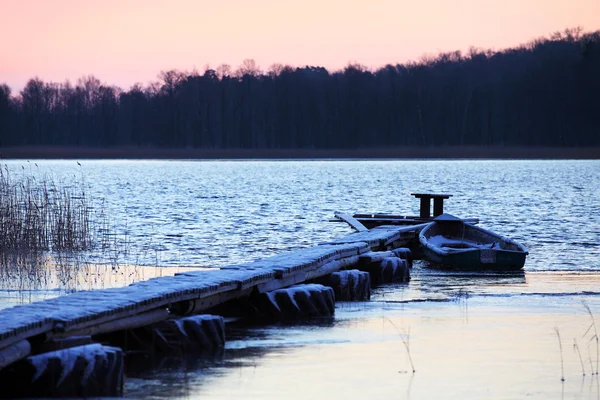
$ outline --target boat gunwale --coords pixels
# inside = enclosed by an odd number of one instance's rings
[[[527,248],[522,244],[516,241],[491,231],[481,227],[470,224],[461,219],[460,221],[452,222],[445,222],[433,221],[421,230],[419,234],[419,242],[425,247],[436,253],[443,255],[459,254],[484,250],[492,250],[499,252],[522,254],[529,255]],[[500,249],[483,249],[478,247],[462,248],[457,249],[453,248],[443,248],[429,241],[425,234],[436,224],[457,223],[459,222],[468,227],[495,237],[503,241],[514,245],[521,250],[514,250],[498,248]]]

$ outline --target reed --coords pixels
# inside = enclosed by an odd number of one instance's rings
[[[592,375],[598,375],[598,370],[600,359],[600,346],[598,334],[597,329],[595,322],[594,316],[588,304],[584,301],[581,302],[589,315],[591,320],[591,324],[590,325],[582,337],[586,337],[593,330],[594,335],[590,335],[589,342],[595,341],[596,345],[596,368],[595,373],[592,366]],[[591,362],[591,356],[590,358],[590,364]]]
[[[93,243],[93,239],[90,214],[92,209],[83,184],[60,187],[52,178],[44,177],[40,179],[33,176],[24,176],[20,179],[14,178],[6,165],[0,171],[0,251],[4,253],[16,251],[20,252],[41,251],[76,251],[89,249]]]
[[[106,217],[101,209],[95,208],[88,194],[83,176],[66,184],[57,181],[51,177],[40,173],[30,165],[29,169],[22,166],[22,174],[17,173],[6,165],[0,166],[0,279],[10,281],[11,285],[23,288],[39,288],[46,285],[50,268],[61,282],[65,282],[74,276],[82,265],[86,264],[85,254],[101,244],[105,236],[110,234]]]
[[[579,357],[582,370],[582,375],[584,376],[586,375],[585,370],[585,368],[583,360],[581,354],[576,338],[574,338],[573,350],[576,351]]]
[[[560,328],[556,327],[554,329],[557,335],[559,343],[560,350],[561,366],[561,381],[565,382],[564,371],[564,367],[563,350],[562,343],[560,335],[559,329]]]
[[[391,319],[390,319],[386,317],[386,318],[391,325],[392,325],[399,335],[405,347],[411,367],[413,374],[416,372],[412,359],[410,351],[410,326],[407,332],[404,328],[402,332],[401,332]]]
[[[102,276],[92,271],[104,271],[113,277],[123,275],[122,265],[146,265],[159,266],[160,250],[152,239],[133,252],[127,225],[115,225],[107,213],[104,199],[91,196],[89,187],[81,169],[66,183],[41,173],[36,163],[28,163],[19,170],[7,165],[0,165],[0,282],[3,288],[25,291],[50,288],[73,291],[83,288],[101,288],[105,285]],[[139,277],[131,276],[129,282],[139,280]]]

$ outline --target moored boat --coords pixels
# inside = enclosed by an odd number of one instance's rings
[[[435,220],[420,231],[419,240],[423,248],[425,259],[439,266],[457,270],[474,270],[515,271],[523,268],[528,251],[522,244],[466,222],[449,214],[443,214],[433,219]]]

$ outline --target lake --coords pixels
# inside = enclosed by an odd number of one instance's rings
[[[555,270],[588,270],[598,268],[600,212],[600,161],[482,161],[478,160],[432,161],[97,161],[49,161],[25,161],[13,160],[4,162],[17,175],[48,175],[65,184],[84,181],[95,203],[103,206],[116,233],[128,239],[130,253],[137,257],[133,261],[144,265],[216,267],[268,256],[299,247],[306,247],[348,233],[347,225],[327,222],[335,211],[418,215],[419,202],[409,195],[414,192],[450,193],[455,196],[446,201],[445,211],[461,217],[479,217],[483,226],[522,242],[532,251],[525,266],[528,271]]]
[[[7,283],[0,293],[2,306],[51,297],[71,290],[120,285],[129,281],[188,268],[211,268],[263,258],[301,247],[308,247],[351,232],[345,224],[328,222],[335,211],[418,215],[419,203],[409,193],[429,192],[454,194],[445,204],[445,211],[461,217],[479,217],[481,226],[524,243],[530,251],[523,274],[496,276],[439,272],[418,262],[413,269],[413,280],[407,285],[386,285],[375,290],[371,303],[338,303],[335,318],[326,321],[245,329],[231,337],[224,352],[211,359],[179,360],[127,378],[127,395],[132,397],[241,398],[425,398],[456,397],[475,398],[511,398],[529,396],[544,398],[599,398],[598,375],[591,375],[597,361],[594,343],[583,337],[593,317],[600,309],[600,161],[506,160],[455,160],[175,161],[15,160],[3,162],[14,176],[47,175],[66,185],[84,183],[98,210],[103,209],[122,248],[112,256],[123,279],[111,277],[98,269],[93,280],[87,278],[72,285],[50,280],[48,287],[16,288]],[[560,382],[561,369],[556,326],[564,340],[564,383]],[[406,341],[409,336],[416,371],[414,375],[407,363]],[[572,344],[578,340],[587,373],[584,377]],[[590,316],[583,303],[594,312]]]

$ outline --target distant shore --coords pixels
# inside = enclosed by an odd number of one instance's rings
[[[219,159],[600,159],[600,147],[580,148],[561,148],[539,147],[532,148],[518,147],[480,147],[476,146],[458,147],[409,147],[361,149],[204,149],[182,148],[128,147],[106,148],[80,147],[0,147],[0,159],[208,159],[212,160]]]

